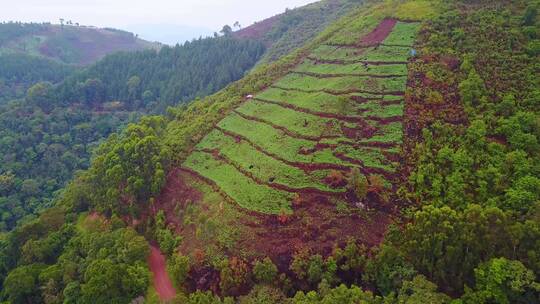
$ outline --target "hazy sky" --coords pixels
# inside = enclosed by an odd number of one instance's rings
[[[238,20],[244,27],[254,22],[284,11],[287,7],[292,8],[316,1],[314,0],[0,0],[0,21],[33,21],[37,22],[46,21],[56,23],[61,18],[82,24],[103,27],[125,28],[137,24],[159,24],[182,25],[193,27],[202,27],[217,31],[225,24],[231,24]]]

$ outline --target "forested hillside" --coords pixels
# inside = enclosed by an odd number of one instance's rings
[[[159,48],[159,44],[151,43],[139,39],[131,33],[112,29],[103,29],[66,24],[60,25],[12,22],[2,22],[0,28],[0,103],[25,96],[26,91],[34,84],[41,81],[58,83],[77,69],[78,66],[87,65],[95,62],[107,55],[119,51],[132,51]]]
[[[49,59],[32,56],[24,54],[7,54],[5,55],[0,55],[0,104],[13,99],[19,98],[24,96],[29,87],[38,82],[44,82],[59,83],[69,75],[75,71],[75,67],[53,61]]]
[[[2,236],[0,244],[1,299],[10,303],[256,303],[314,304],[319,303],[466,303],[540,303],[540,79],[538,75],[540,31],[539,0],[464,0],[374,0],[348,12],[299,49],[270,64],[261,65],[215,94],[167,109],[167,115],[145,116],[109,137],[94,150],[90,167],[78,173],[53,201],[54,206]],[[70,90],[44,86],[30,90],[27,99],[48,116],[55,112],[43,100]],[[94,93],[98,81],[74,80],[85,94],[79,105],[83,110],[101,104]],[[17,185],[7,173],[0,177],[0,191]],[[115,95],[121,102],[106,106],[135,107],[121,92]],[[130,75],[125,86],[143,81],[138,82]]]
[[[37,83],[27,91],[25,98],[0,105],[0,220],[0,231],[9,230],[23,217],[49,206],[55,192],[64,186],[76,170],[87,168],[92,149],[110,134],[118,130],[128,122],[132,122],[145,113],[165,113],[167,106],[180,104],[197,97],[202,97],[215,92],[229,83],[242,77],[264,53],[264,45],[250,40],[240,40],[229,37],[198,39],[181,46],[170,47],[166,46],[157,51],[153,50],[129,53],[116,53],[81,71],[76,72],[56,86],[46,82]],[[38,62],[27,76],[32,80],[33,73],[50,73],[51,77],[64,72],[61,67],[57,72],[44,66],[40,71],[39,59],[33,59]],[[10,73],[24,73],[25,69],[17,70],[18,61],[8,61],[6,68],[14,67]]]

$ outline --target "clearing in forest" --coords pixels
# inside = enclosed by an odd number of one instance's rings
[[[340,171],[345,177],[355,166],[366,176],[377,174],[390,182],[398,166],[396,162],[402,139],[402,120],[407,74],[406,64],[418,29],[418,24],[401,22],[393,19],[385,19],[371,32],[354,44],[343,44],[330,40],[313,51],[295,69],[268,88],[246,101],[220,122],[195,148],[195,152],[183,163],[184,167],[210,181],[232,200],[245,209],[267,214],[292,214],[294,195],[311,194],[338,198],[344,198],[347,191],[345,184],[329,185],[326,178],[333,171]]]
[[[345,26],[309,53],[287,74],[262,91],[256,92],[222,119],[194,148],[182,165],[170,174],[164,191],[156,203],[159,208],[170,211],[167,216],[184,238],[180,251],[191,253],[199,247],[212,254],[225,249],[228,254],[246,256],[261,254],[272,257],[279,267],[287,267],[291,254],[296,250],[307,247],[323,254],[330,252],[336,243],[344,243],[350,236],[370,246],[380,242],[390,221],[394,206],[391,197],[398,174],[403,134],[404,97],[407,83],[407,64],[420,24],[389,19],[367,21],[357,18],[352,25]],[[367,197],[359,198],[348,184],[358,175],[369,183]],[[374,21],[370,32],[353,28]]]

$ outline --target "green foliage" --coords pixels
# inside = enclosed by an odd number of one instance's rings
[[[103,145],[97,150],[90,173],[94,184],[100,186],[94,196],[98,198],[96,206],[103,210],[114,210],[118,209],[117,203],[122,196],[130,208],[128,212],[139,212],[140,205],[148,205],[150,199],[158,194],[165,181],[165,174],[171,158],[170,151],[159,139],[163,134],[166,125],[163,117],[144,117],[138,125],[130,124],[120,136],[111,136],[108,140],[107,144]]]
[[[122,129],[127,123],[135,121],[142,114],[150,112],[163,113],[167,106],[212,93],[243,76],[245,71],[251,68],[263,53],[264,47],[258,42],[221,38],[197,40],[175,48],[165,47],[158,52],[152,51],[114,54],[85,69],[75,72],[74,68],[39,58],[33,58],[23,55],[0,55],[0,155],[0,175],[10,172],[16,176],[10,191],[1,191],[0,198],[2,217],[0,221],[0,231],[9,230],[26,215],[33,215],[43,208],[49,207],[56,191],[62,188],[76,170],[89,168],[91,151],[110,134]],[[138,192],[141,180],[135,177],[131,179],[129,192]],[[26,99],[3,104],[1,98],[23,97],[26,93]],[[20,190],[26,180],[26,186],[32,185],[33,191],[24,193]],[[37,81],[63,82],[57,85]],[[157,175],[158,181],[149,187],[159,187],[160,183]],[[147,197],[147,193],[136,193],[137,196]],[[74,39],[78,37],[76,33],[72,33]],[[2,24],[0,28],[9,28]],[[154,144],[148,140],[147,145]]]
[[[239,297],[239,304],[266,304],[283,303],[287,301],[286,297],[281,290],[267,285],[257,285],[252,288],[250,292],[245,296]]]
[[[253,267],[253,275],[257,282],[265,284],[272,284],[276,278],[278,273],[278,269],[268,257],[267,257],[260,261],[256,261]]]
[[[504,258],[496,258],[480,265],[475,271],[475,280],[476,282],[474,290],[467,290],[464,299],[464,303],[500,303],[504,304],[511,303],[531,303],[537,300],[540,292],[540,283],[536,282],[534,273],[525,267],[521,262],[517,261],[508,260]]]
[[[233,257],[229,259],[222,260],[220,267],[220,287],[222,294],[229,295],[238,295],[243,288],[245,288],[250,281],[251,272],[247,264],[243,260]]]
[[[75,67],[66,65],[47,59],[21,54],[0,54],[0,65],[2,68],[0,71],[0,103],[18,98],[22,98],[33,84],[40,82],[46,82],[57,83],[61,81],[70,74],[76,71]]]
[[[362,174],[358,168],[353,168],[351,171],[350,176],[348,182],[348,188],[355,193],[356,197],[360,200],[364,200],[366,198],[368,191],[368,182],[366,177]]]
[[[324,294],[320,294],[316,292],[312,291],[306,294],[302,292],[297,293],[292,300],[292,304],[321,304],[342,303],[346,304],[363,303],[372,304],[381,303],[381,298],[373,295],[369,292],[365,292],[360,288],[356,286],[348,287],[344,285],[340,285],[340,286],[330,290]]]
[[[40,264],[32,264],[34,265],[23,266],[16,268],[9,273],[3,285],[3,293],[11,303],[33,303],[41,301],[38,291],[39,291],[39,285],[38,278],[40,273],[45,266]]]
[[[203,176],[215,182],[218,187],[233,199],[241,206],[247,209],[269,214],[278,214],[284,210],[290,214],[290,204],[292,200],[292,194],[277,190],[268,186],[254,183],[252,179],[244,175],[233,166],[215,159],[211,154],[199,152],[193,152],[184,163],[184,166],[194,170]],[[242,188],[242,192],[237,190]]]
[[[374,258],[368,260],[365,267],[365,273],[362,278],[364,281],[373,282],[381,294],[386,295],[400,288],[405,280],[410,280],[415,276],[416,272],[413,266],[405,258],[402,252],[393,247],[382,245],[378,249]]]
[[[164,46],[158,51],[152,50],[129,53],[118,53],[107,56],[96,64],[67,78],[57,89],[58,98],[65,104],[77,102],[84,91],[85,83],[90,79],[99,79],[104,85],[103,94],[95,101],[95,105],[99,105],[109,101],[121,101],[128,109],[138,109],[153,113],[164,113],[167,107],[186,102],[196,98],[211,94],[243,76],[258,60],[264,52],[264,46],[260,43],[250,40],[243,40],[227,37],[198,39],[175,47]],[[141,102],[146,91],[146,102]],[[149,100],[150,93],[154,100]]]
[[[429,281],[422,275],[417,275],[410,281],[404,281],[402,287],[399,291],[397,299],[397,303],[402,304],[421,304],[426,303],[439,304],[450,303],[450,297],[442,293],[437,292],[437,286]]]
[[[181,286],[185,282],[188,277],[191,267],[191,263],[189,257],[178,254],[173,254],[168,262],[167,271],[171,277],[176,286]]]

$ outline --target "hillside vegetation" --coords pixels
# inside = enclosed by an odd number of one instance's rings
[[[91,64],[99,60],[108,54],[120,51],[133,51],[160,48],[158,44],[148,42],[137,38],[131,33],[118,30],[69,25],[60,25],[29,23],[4,22],[0,24],[0,86],[0,103],[23,97],[30,86],[38,82],[43,81],[54,83],[59,83],[79,67]]]
[[[294,50],[301,47],[306,43],[315,37],[333,22],[365,3],[361,0],[324,0],[293,9],[288,9],[283,13],[256,23],[234,33],[235,37],[255,39],[264,43],[269,48],[260,62],[266,63],[274,61]]]
[[[95,150],[89,169],[80,172],[60,194],[53,207],[4,236],[0,248],[1,298],[11,303],[129,303],[133,301],[185,303],[466,303],[537,303],[540,298],[540,220],[540,149],[538,51],[540,22],[538,1],[460,1],[389,0],[370,2],[344,15],[303,47],[269,65],[262,65],[216,94],[168,110],[166,115],[144,117],[109,138]],[[153,263],[158,247],[168,260],[166,266]],[[174,286],[176,295],[164,292],[159,278]]]
[[[61,25],[30,23],[5,22],[0,24],[0,55],[11,54],[23,54],[43,57],[67,64],[86,65],[95,62],[108,54],[119,51],[132,51],[158,47],[158,45],[137,38],[134,34],[120,30],[70,25]]]
[[[239,40],[227,37],[196,40],[177,47],[164,47],[159,51],[147,51],[114,54],[83,70],[74,73],[59,84],[53,85],[48,82],[40,82],[29,88],[23,99],[15,100],[0,106],[0,213],[0,231],[8,231],[21,219],[49,206],[57,190],[61,189],[72,177],[76,170],[87,168],[92,150],[109,135],[146,113],[164,113],[168,106],[186,102],[192,98],[205,96],[240,78],[254,65],[264,52],[263,44],[248,40]],[[29,81],[34,80],[33,73],[48,73],[53,77],[64,72],[63,66],[50,62],[41,67],[41,59],[34,58]],[[14,75],[20,72],[24,79],[26,69],[19,70],[18,61],[10,60],[6,67]],[[20,55],[8,55],[14,60]],[[50,66],[59,66],[56,71]]]

